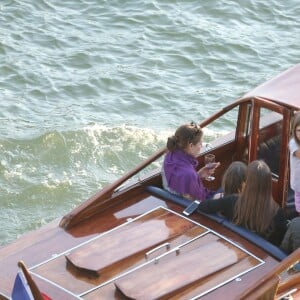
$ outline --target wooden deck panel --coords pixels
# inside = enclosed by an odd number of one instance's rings
[[[164,242],[184,232],[188,229],[194,226],[191,222],[182,218],[174,220],[174,216],[170,214],[166,216],[152,216],[150,220],[148,220],[148,215],[144,218],[139,219],[137,222],[133,222],[121,227],[117,230],[115,230],[77,249],[66,255],[67,260],[71,262],[76,267],[97,272],[101,276],[102,270],[121,260],[123,260],[137,254],[142,251],[146,252],[148,248],[152,248],[160,243]],[[169,222],[173,226],[168,226]]]
[[[124,272],[130,268],[146,262],[144,254],[142,254],[133,260],[126,260],[121,264],[117,264],[115,269],[108,269],[105,274],[97,279],[93,278],[88,279],[68,267],[66,263],[65,257],[57,258],[46,263],[46,265],[33,268],[33,265],[37,265],[43,261],[40,257],[44,258],[48,255],[47,259],[51,258],[52,253],[51,249],[46,251],[47,244],[44,240],[45,244],[45,252],[41,256],[38,252],[36,257],[30,260],[22,258],[26,261],[34,261],[29,265],[32,273],[36,272],[41,276],[49,277],[49,280],[62,285],[66,284],[66,288],[69,288],[68,284],[73,288],[69,291],[79,294],[84,291],[88,291],[93,288],[104,282],[108,281],[106,285],[83,296],[82,299],[93,299],[93,297],[101,299],[125,299],[116,289],[113,283],[109,281],[114,277],[120,272]],[[166,207],[168,206],[179,213],[182,213],[182,208],[174,204],[165,202],[153,196],[148,196],[143,200],[143,207],[137,202],[146,195],[141,195],[140,199],[133,199],[121,205],[119,202],[115,209],[111,209],[108,217],[110,220],[115,218],[113,226],[124,223],[128,218],[137,216],[141,213],[154,208],[151,206],[160,202]],[[56,228],[51,229],[53,237],[52,243],[56,243],[54,236],[58,235],[61,242],[66,238],[69,240],[70,248],[79,243],[87,240],[96,236],[95,232],[102,232],[107,230],[107,225],[97,221],[102,217],[102,213],[86,221],[84,227],[85,237],[79,231],[77,235],[76,226],[71,229],[72,233],[59,230]],[[171,242],[171,247],[177,247],[179,244],[184,243],[204,231],[199,229],[199,225],[185,231],[184,235],[175,237]],[[13,283],[17,269],[15,265],[11,265],[16,270],[7,272],[11,278],[11,286],[7,285],[7,292],[3,294],[9,296]],[[44,291],[51,296],[61,292],[55,287],[44,283],[45,287]],[[209,220],[195,214],[191,218],[198,222],[199,218],[203,220],[205,225],[215,224]],[[8,258],[14,261],[18,261],[20,256],[20,252],[17,252],[17,246],[14,254]],[[265,255],[263,251],[254,246],[249,245],[252,250]],[[215,236],[210,237],[206,234],[205,239],[207,239],[205,243],[217,239]],[[161,255],[165,250],[163,250],[149,256],[149,260],[157,255]],[[270,258],[269,263],[270,267],[278,262]],[[195,285],[191,294],[200,294]],[[62,247],[62,245],[57,245],[58,248],[62,248],[62,252],[67,251],[66,247]],[[242,244],[250,245],[247,241],[241,240]],[[220,227],[221,231],[227,233],[229,231]],[[235,240],[240,240],[236,235],[232,233]],[[203,245],[203,242],[199,242],[199,238],[197,247]],[[229,286],[234,285],[234,282],[230,282]],[[43,233],[40,238],[43,242]],[[184,294],[189,294],[187,289]],[[120,219],[115,217],[120,215]],[[194,248],[190,244],[188,247]],[[91,235],[87,234],[91,231]]]
[[[157,244],[157,236],[162,243],[172,240],[172,246],[175,247],[180,243],[185,242],[206,231],[203,227],[195,226],[195,224],[187,219],[181,218],[163,209],[158,209],[132,222],[123,225],[83,245],[74,249],[70,249],[67,253],[83,253],[87,254],[91,251],[92,256],[86,255],[83,259],[87,259],[87,263],[91,265],[100,263],[109,261],[110,263],[101,273],[89,272],[87,267],[83,268],[76,268],[72,265],[68,264],[64,254],[65,253],[30,270],[35,273],[66,288],[75,293],[81,293],[91,288],[95,285],[98,285],[125,271],[137,265],[147,262],[145,255],[146,251],[149,247],[146,248],[143,246],[149,242],[153,249]],[[156,236],[155,240],[140,229],[143,224]],[[129,234],[128,230],[138,231],[138,235],[142,234],[138,240],[132,238],[133,236]],[[112,256],[116,249],[121,256],[113,265],[111,260],[116,260],[116,257]],[[140,249],[141,246],[144,251],[138,250],[142,253],[137,253],[135,249]],[[159,255],[159,251],[152,254]],[[132,256],[127,254],[132,252]],[[148,259],[152,259],[150,254]],[[165,252],[165,249],[160,249]],[[161,238],[159,233],[161,231]]]
[[[80,294],[88,290],[105,283],[112,279],[118,275],[147,262],[144,253],[141,254],[121,262],[113,267],[115,268],[106,269],[104,273],[97,277],[90,276],[90,273],[81,271],[66,265],[66,261],[64,255],[62,255],[31,270],[32,272],[66,288],[76,294]],[[203,229],[197,226],[186,231],[183,235],[176,237],[170,242],[171,248],[175,248],[182,244],[187,242],[196,236],[203,233]],[[200,247],[208,243],[218,240],[218,236],[211,234],[206,234],[200,239],[195,240],[194,242],[185,246],[186,249],[193,249],[197,247]],[[163,248],[149,256],[149,260],[154,258],[159,255],[161,255],[167,251]],[[110,288],[105,287],[101,289],[101,297],[105,297],[103,295],[104,291],[109,291],[110,293],[114,293],[115,288],[113,284]]]
[[[235,251],[228,251],[227,247],[218,242],[212,242],[192,251],[181,253],[174,257],[167,259],[163,259],[146,266],[122,278],[115,281],[116,286],[126,297],[133,299],[159,299],[169,297],[173,293],[194,283],[201,280],[210,275],[232,265],[238,261]]]
[[[237,261],[228,268],[224,268],[219,271],[214,273],[210,276],[209,275],[204,278],[197,280],[189,286],[185,286],[181,291],[176,284],[176,296],[173,292],[159,299],[189,299],[213,289],[219,284],[222,284],[229,279],[228,290],[231,294],[232,287],[230,286],[237,284],[233,279],[237,274],[241,274],[246,271],[256,266],[258,263],[257,259],[250,256],[244,253],[236,253],[235,257]],[[105,286],[90,293],[84,296],[83,299],[128,299],[122,295],[122,293],[118,293],[112,283],[110,283]],[[208,234],[195,241],[202,241],[199,249],[199,244],[195,247],[191,247],[190,243],[186,250],[196,253],[200,248],[216,242],[215,235],[213,239],[212,237],[214,235]],[[136,273],[134,272],[128,275],[128,283],[133,279],[133,283],[135,283],[135,278],[140,278],[140,274],[143,276],[145,270],[143,268],[138,271],[142,273]],[[192,270],[197,266],[201,269],[198,270],[206,272],[201,268],[200,259],[198,264],[196,265],[197,259],[191,258],[192,262],[190,266]],[[160,267],[158,274],[157,282],[164,280],[163,271]],[[151,283],[152,273],[150,279],[143,277],[144,281],[143,282],[147,285]],[[203,255],[199,254],[205,262],[209,261],[209,255]],[[188,276],[189,279],[190,270],[185,268],[184,276]],[[222,262],[224,255],[220,255],[220,261]],[[238,295],[238,287],[234,293]],[[157,266],[159,266],[161,262],[159,259]],[[214,291],[207,295],[214,294]],[[172,278],[174,273],[174,271],[170,277]],[[212,264],[217,263],[214,260]],[[233,251],[241,251],[236,249]],[[152,263],[149,268],[154,265]],[[175,255],[173,252],[173,259]],[[210,299],[217,299],[213,297]],[[229,246],[225,244],[224,245]]]

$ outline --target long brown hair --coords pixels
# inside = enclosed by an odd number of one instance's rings
[[[269,167],[263,160],[255,160],[248,165],[247,172],[247,177],[245,187],[238,198],[235,207],[233,222],[238,225],[244,226],[250,230],[258,233],[259,234],[266,234],[267,230],[270,226],[278,208],[277,204],[272,197],[272,175]]]
[[[203,135],[203,131],[201,127],[192,121],[190,124],[186,124],[181,126],[176,130],[175,135],[172,136],[168,138],[167,143],[167,147],[169,151],[179,150],[183,150],[187,147],[189,143],[196,144],[200,141]]]
[[[296,133],[296,129],[299,125],[300,127],[300,112],[299,112],[295,114],[294,117],[292,125],[292,129],[291,134],[293,138],[294,138],[296,143],[300,146],[300,141],[297,137]]]
[[[222,186],[224,193],[224,195],[235,194],[239,194],[242,190],[242,186],[246,179],[247,166],[244,162],[240,161],[233,161],[226,170],[223,176],[222,181]]]

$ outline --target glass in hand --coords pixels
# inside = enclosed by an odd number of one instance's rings
[[[204,162],[207,169],[211,169],[215,168],[215,155],[213,154],[206,154],[204,157]],[[211,181],[215,180],[215,177],[211,175],[210,175],[205,178],[207,181]]]

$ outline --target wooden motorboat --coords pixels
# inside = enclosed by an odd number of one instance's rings
[[[0,248],[0,299],[10,299],[20,261],[24,261],[31,277],[38,289],[53,299],[241,299],[283,299],[286,295],[300,298],[300,274],[295,267],[300,258],[300,249],[289,255],[255,234],[231,223],[219,216],[196,213],[187,216],[182,212],[190,202],[163,189],[160,168],[153,167],[153,163],[161,162],[166,149],[161,149],[118,180],[100,191],[60,219],[56,220],[37,230],[26,234],[10,244]],[[241,160],[247,163],[256,159],[264,159],[273,171],[273,197],[292,219],[295,213],[292,194],[289,187],[289,167],[288,144],[291,123],[294,113],[300,109],[300,63],[261,85],[199,124],[205,129],[225,128],[210,142],[211,148],[203,150],[198,159],[202,166],[205,152],[213,152],[221,163],[216,172],[216,180],[204,183],[211,189],[219,188],[222,174],[232,161]]]

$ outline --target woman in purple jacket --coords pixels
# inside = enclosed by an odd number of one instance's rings
[[[202,145],[203,132],[200,126],[192,122],[191,124],[182,125],[176,130],[175,135],[168,138],[167,145],[168,151],[165,157],[162,169],[163,187],[171,192],[182,196],[191,200],[203,200],[212,197],[213,192],[204,187],[202,180],[213,173],[216,167],[218,167],[220,163],[214,163],[214,168],[209,168],[205,166],[197,172],[196,169],[198,165],[198,160],[196,159],[200,152]]]

